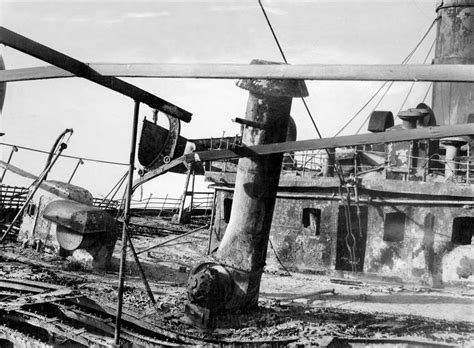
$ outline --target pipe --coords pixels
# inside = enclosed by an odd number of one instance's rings
[[[71,182],[79,166],[80,165],[84,164],[83,160],[81,159],[79,159],[76,165],[74,170],[69,179],[68,182],[69,183]]]
[[[72,129],[67,128],[59,135],[55,141],[53,146],[50,151],[45,165],[45,169],[48,167],[59,144],[67,133],[73,134],[73,129],[71,128]],[[47,173],[45,179],[46,180],[47,178]]]
[[[261,277],[266,259],[266,254],[281,168],[283,153],[239,159],[231,214],[228,226],[215,256],[218,263],[203,264],[196,267],[188,279],[188,297],[192,305],[199,306],[213,313],[253,308],[257,305],[259,294]],[[306,95],[306,86],[298,81],[241,80],[236,85],[249,91],[249,96],[246,113],[246,120],[261,123],[262,129],[245,126],[242,137],[242,143],[246,146],[282,142],[286,139],[292,101],[293,97]],[[220,289],[225,289],[228,293],[215,293]],[[253,64],[266,64],[261,61],[252,61]]]
[[[461,147],[467,143],[467,141],[460,137],[454,137],[450,138],[445,138],[440,140],[440,144],[444,145],[446,151],[445,158],[445,181],[454,181],[458,167],[458,163],[456,160],[459,154]]]
[[[132,189],[133,181],[133,173],[134,169],[136,148],[139,111],[140,102],[135,100],[131,141],[130,150],[128,182],[126,193],[125,209],[124,214],[124,220],[122,232],[122,245],[120,265],[119,276],[118,298],[116,319],[114,341],[117,346],[119,345],[120,339],[121,320],[123,301],[124,282],[125,272],[125,268],[127,249],[127,239],[128,241],[127,233],[128,225],[130,218],[130,210],[131,198],[133,193]]]

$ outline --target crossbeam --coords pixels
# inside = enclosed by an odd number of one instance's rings
[[[132,98],[137,102],[143,103],[149,106],[186,122],[191,120],[191,113],[172,104],[144,90],[129,83],[112,76],[103,75],[86,64],[80,61],[48,47],[0,26],[0,43],[3,44],[53,65],[63,71],[65,71],[72,76],[76,76],[84,78]]]
[[[88,63],[87,67],[103,76],[111,76],[137,78],[187,78],[210,79],[240,79],[244,78],[277,79],[327,80],[342,81],[423,81],[446,82],[474,82],[474,65],[449,64],[419,65],[412,64],[400,65],[354,65],[320,64],[291,65],[277,64],[260,65],[238,64],[179,64],[157,63],[130,63],[126,64],[104,63]],[[8,82],[73,77],[75,74],[54,66],[37,67],[0,71],[0,82]]]
[[[438,126],[422,128],[363,134],[359,135],[342,136],[330,138],[316,139],[251,146],[237,146],[233,149],[216,150],[208,151],[195,152],[185,155],[186,162],[199,162],[224,160],[241,157],[251,157],[281,153],[309,150],[315,150],[351,146],[397,142],[424,139],[437,139],[446,137],[465,136],[474,136],[474,124],[457,124],[446,126]]]

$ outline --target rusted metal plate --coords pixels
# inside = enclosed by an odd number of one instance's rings
[[[153,170],[183,154],[185,150],[187,139],[183,137],[179,136],[180,132],[180,125],[179,120],[169,117],[170,129],[168,130],[145,119],[143,122],[138,151],[138,159],[140,164],[144,166],[145,171]]]
[[[113,230],[115,226],[115,221],[110,215],[101,209],[96,207],[90,206],[69,200],[57,200],[48,204],[45,208],[43,215],[44,218],[48,220],[56,223],[61,226],[65,227],[77,233],[86,234],[92,233],[105,232]]]
[[[161,153],[166,143],[168,137],[169,131],[164,128],[153,123],[145,119],[143,122],[138,151],[138,159],[141,165],[148,167]]]

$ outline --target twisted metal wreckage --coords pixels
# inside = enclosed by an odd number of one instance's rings
[[[458,29],[474,24],[473,1],[444,1],[438,9],[438,31],[434,65],[286,65],[255,60],[249,65],[119,64],[86,64],[1,27],[0,42],[51,64],[53,66],[0,71],[0,81],[3,90],[6,82],[72,77],[82,77],[132,98],[134,105],[127,190],[125,200],[115,337],[116,345],[120,340],[125,261],[128,241],[137,264],[139,260],[127,232],[132,194],[142,184],[168,171],[205,173],[215,183],[216,201],[211,230],[210,248],[216,261],[197,265],[191,272],[188,283],[189,302],[185,311],[195,324],[207,327],[214,316],[257,305],[261,277],[265,263],[270,230],[282,245],[285,239],[280,227],[293,223],[295,233],[303,231],[303,243],[314,257],[308,262],[312,267],[354,272],[381,272],[387,265],[377,260],[381,242],[389,243],[388,251],[398,247],[406,258],[416,259],[414,249],[423,250],[425,263],[421,267],[393,262],[397,255],[390,254],[392,272],[404,277],[427,275],[434,284],[442,280],[441,259],[458,244],[471,244],[474,214],[472,210],[474,193],[470,164],[474,132],[472,105],[474,74],[474,33]],[[433,111],[425,103],[397,114],[404,124],[395,127],[392,112],[373,112],[367,134],[298,141],[290,114],[292,98],[308,96],[304,80],[411,81],[434,81]],[[242,136],[226,149],[215,149],[211,139],[188,140],[180,135],[180,121],[191,122],[191,113],[116,77],[241,79],[237,85],[249,91],[246,118],[234,120],[243,126]],[[57,224],[56,237],[62,249],[95,248],[97,231],[109,231],[109,217],[90,206],[90,198],[84,190],[58,183],[43,181],[41,177],[36,185],[55,193],[42,213],[45,219]],[[166,114],[170,123],[170,130],[159,127],[156,122],[144,121],[138,157],[142,166],[139,179],[134,179],[139,107],[141,103]],[[317,154],[322,158],[317,169],[292,161],[291,153],[309,150],[322,150]],[[290,244],[288,254],[304,253],[297,244]],[[404,235],[418,241],[421,232],[422,243],[409,242],[401,246]],[[110,257],[115,240],[111,235],[106,249]],[[238,164],[229,161],[228,171],[218,162],[238,159]],[[326,245],[314,244],[314,237],[327,240]],[[293,217],[280,213],[290,209],[297,212]],[[280,176],[282,166],[294,172]],[[451,236],[439,232],[453,229]],[[349,149],[349,155],[341,153],[342,148]]]

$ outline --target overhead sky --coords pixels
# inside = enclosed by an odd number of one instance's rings
[[[0,0],[0,21],[2,26],[85,62],[248,63],[255,58],[281,62],[282,59],[256,0],[184,1],[70,1],[14,1]],[[262,0],[290,63],[399,64],[415,46],[434,20],[436,1],[426,0],[331,1]],[[1,131],[6,133],[0,141],[49,151],[58,134],[66,128],[74,128],[66,154],[126,163],[129,156],[133,103],[130,99],[86,80],[71,78],[65,79],[9,83],[1,120]],[[248,93],[238,88],[233,80],[147,79],[127,79],[133,83],[193,113],[192,123],[182,125],[182,136],[192,138],[238,134],[239,127],[231,122],[231,118],[244,116]],[[306,83],[310,94],[306,100],[324,137],[333,136],[379,87],[382,82],[323,82],[311,81]],[[89,189],[96,196],[105,195],[125,171],[126,167],[85,162],[78,170],[72,182]],[[167,175],[145,186],[145,196],[179,195],[185,180],[183,175]],[[395,83],[377,110],[391,110],[396,115],[412,83]],[[300,101],[294,100],[292,113],[298,128],[298,140],[316,138],[316,133]],[[43,168],[46,156],[21,150],[13,156],[12,163],[37,175]],[[0,47],[7,69],[44,65],[45,63],[6,47]],[[50,179],[67,181],[77,162],[71,159],[61,159],[52,171]],[[404,108],[412,107],[424,99],[429,84],[417,82]],[[408,63],[422,63],[434,39],[434,28]],[[357,130],[377,102],[377,98],[342,134],[352,134]],[[29,185],[29,181],[10,173],[4,179],[8,184]],[[151,117],[152,111],[144,105],[139,115]],[[2,146],[4,161],[11,149]],[[207,186],[199,180],[199,189]]]

